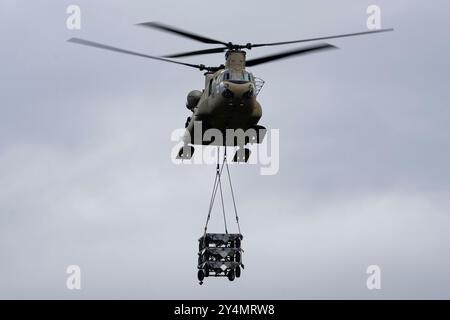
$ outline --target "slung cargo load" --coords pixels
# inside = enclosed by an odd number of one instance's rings
[[[228,277],[229,280],[232,281],[241,275],[241,270],[245,267],[242,263],[242,255],[243,251],[241,247],[241,243],[243,236],[241,232],[231,179],[231,176],[229,171],[226,153],[226,148],[224,148],[223,159],[222,165],[220,162],[220,147],[218,147],[217,158],[216,175],[211,196],[209,208],[203,235],[198,240],[199,244],[198,261],[198,271],[197,276],[201,285],[205,277]],[[221,176],[225,166],[229,183],[238,232],[236,233],[229,233],[228,230],[223,196],[222,181]],[[217,191],[219,192],[224,224],[225,233],[208,233],[207,231]]]
[[[198,279],[201,285],[205,277],[227,277],[231,281],[241,276],[241,269],[245,268],[242,262],[242,254],[241,241],[244,237],[240,234],[229,234],[207,233],[199,239],[198,268]]]
[[[241,241],[244,237],[240,234],[231,234],[227,233],[223,234],[213,233],[207,233],[199,239],[199,251],[206,247],[217,247],[236,248],[240,248]]]

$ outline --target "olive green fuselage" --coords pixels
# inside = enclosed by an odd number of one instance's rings
[[[241,51],[229,51],[226,56],[226,67],[215,72],[207,72],[205,75],[205,88],[202,92],[195,90],[189,93],[187,101],[187,106],[193,113],[186,127],[185,144],[210,144],[210,141],[198,140],[198,136],[195,131],[201,129],[202,134],[209,129],[216,129],[224,133],[228,130],[236,130],[241,129],[244,131],[256,127],[262,115],[262,111],[261,106],[256,99],[259,89],[256,84],[255,79],[251,73],[245,70],[245,52]],[[229,142],[224,142],[227,146]]]
[[[226,129],[243,129],[244,131],[257,125],[262,115],[262,111],[261,106],[256,99],[253,83],[236,83],[225,81],[221,83],[215,81],[215,75],[206,74],[206,80],[207,84],[199,101],[195,108],[193,108],[193,114],[187,128],[190,138],[187,142],[193,144],[201,144],[193,141],[194,133],[194,123],[201,121],[201,126],[203,131],[213,128],[225,132]],[[223,94],[224,90],[229,90],[231,94]],[[249,92],[253,92],[250,96]]]

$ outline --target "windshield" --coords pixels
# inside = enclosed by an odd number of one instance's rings
[[[223,73],[222,78],[223,81],[228,81],[236,83],[243,83],[250,82],[251,80],[251,75],[249,72],[245,71],[238,71],[228,70]]]

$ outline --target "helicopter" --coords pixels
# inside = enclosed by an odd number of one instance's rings
[[[185,133],[183,137],[183,145],[177,155],[177,159],[191,159],[195,149],[193,145],[204,145],[233,146],[238,148],[232,161],[239,162],[247,162],[251,151],[244,145],[262,142],[266,133],[266,128],[258,124],[262,116],[262,106],[257,100],[258,94],[264,84],[263,80],[254,76],[247,68],[295,56],[310,54],[338,48],[332,44],[321,42],[311,45],[247,60],[247,50],[262,47],[285,45],[372,34],[393,31],[393,28],[372,30],[360,32],[287,41],[267,43],[254,43],[238,44],[218,40],[158,22],[144,22],[136,25],[142,27],[151,28],[170,33],[206,44],[216,44],[221,46],[212,48],[160,56],[155,56],[127,50],[100,43],[79,38],[70,38],[69,42],[97,48],[185,66],[204,71],[205,81],[203,90],[193,90],[188,93],[186,107],[192,113],[187,119],[185,125]],[[225,52],[225,63],[218,66],[209,67],[202,64],[194,64],[182,62],[174,59],[199,55],[212,54]],[[205,139],[202,133],[213,128],[227,138],[220,139],[215,136],[210,139]],[[232,135],[227,134],[231,131]]]

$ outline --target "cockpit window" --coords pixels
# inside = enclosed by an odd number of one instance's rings
[[[238,83],[244,83],[252,81],[250,72],[245,71],[236,71],[228,70],[224,72],[222,76],[222,80],[227,81]]]

